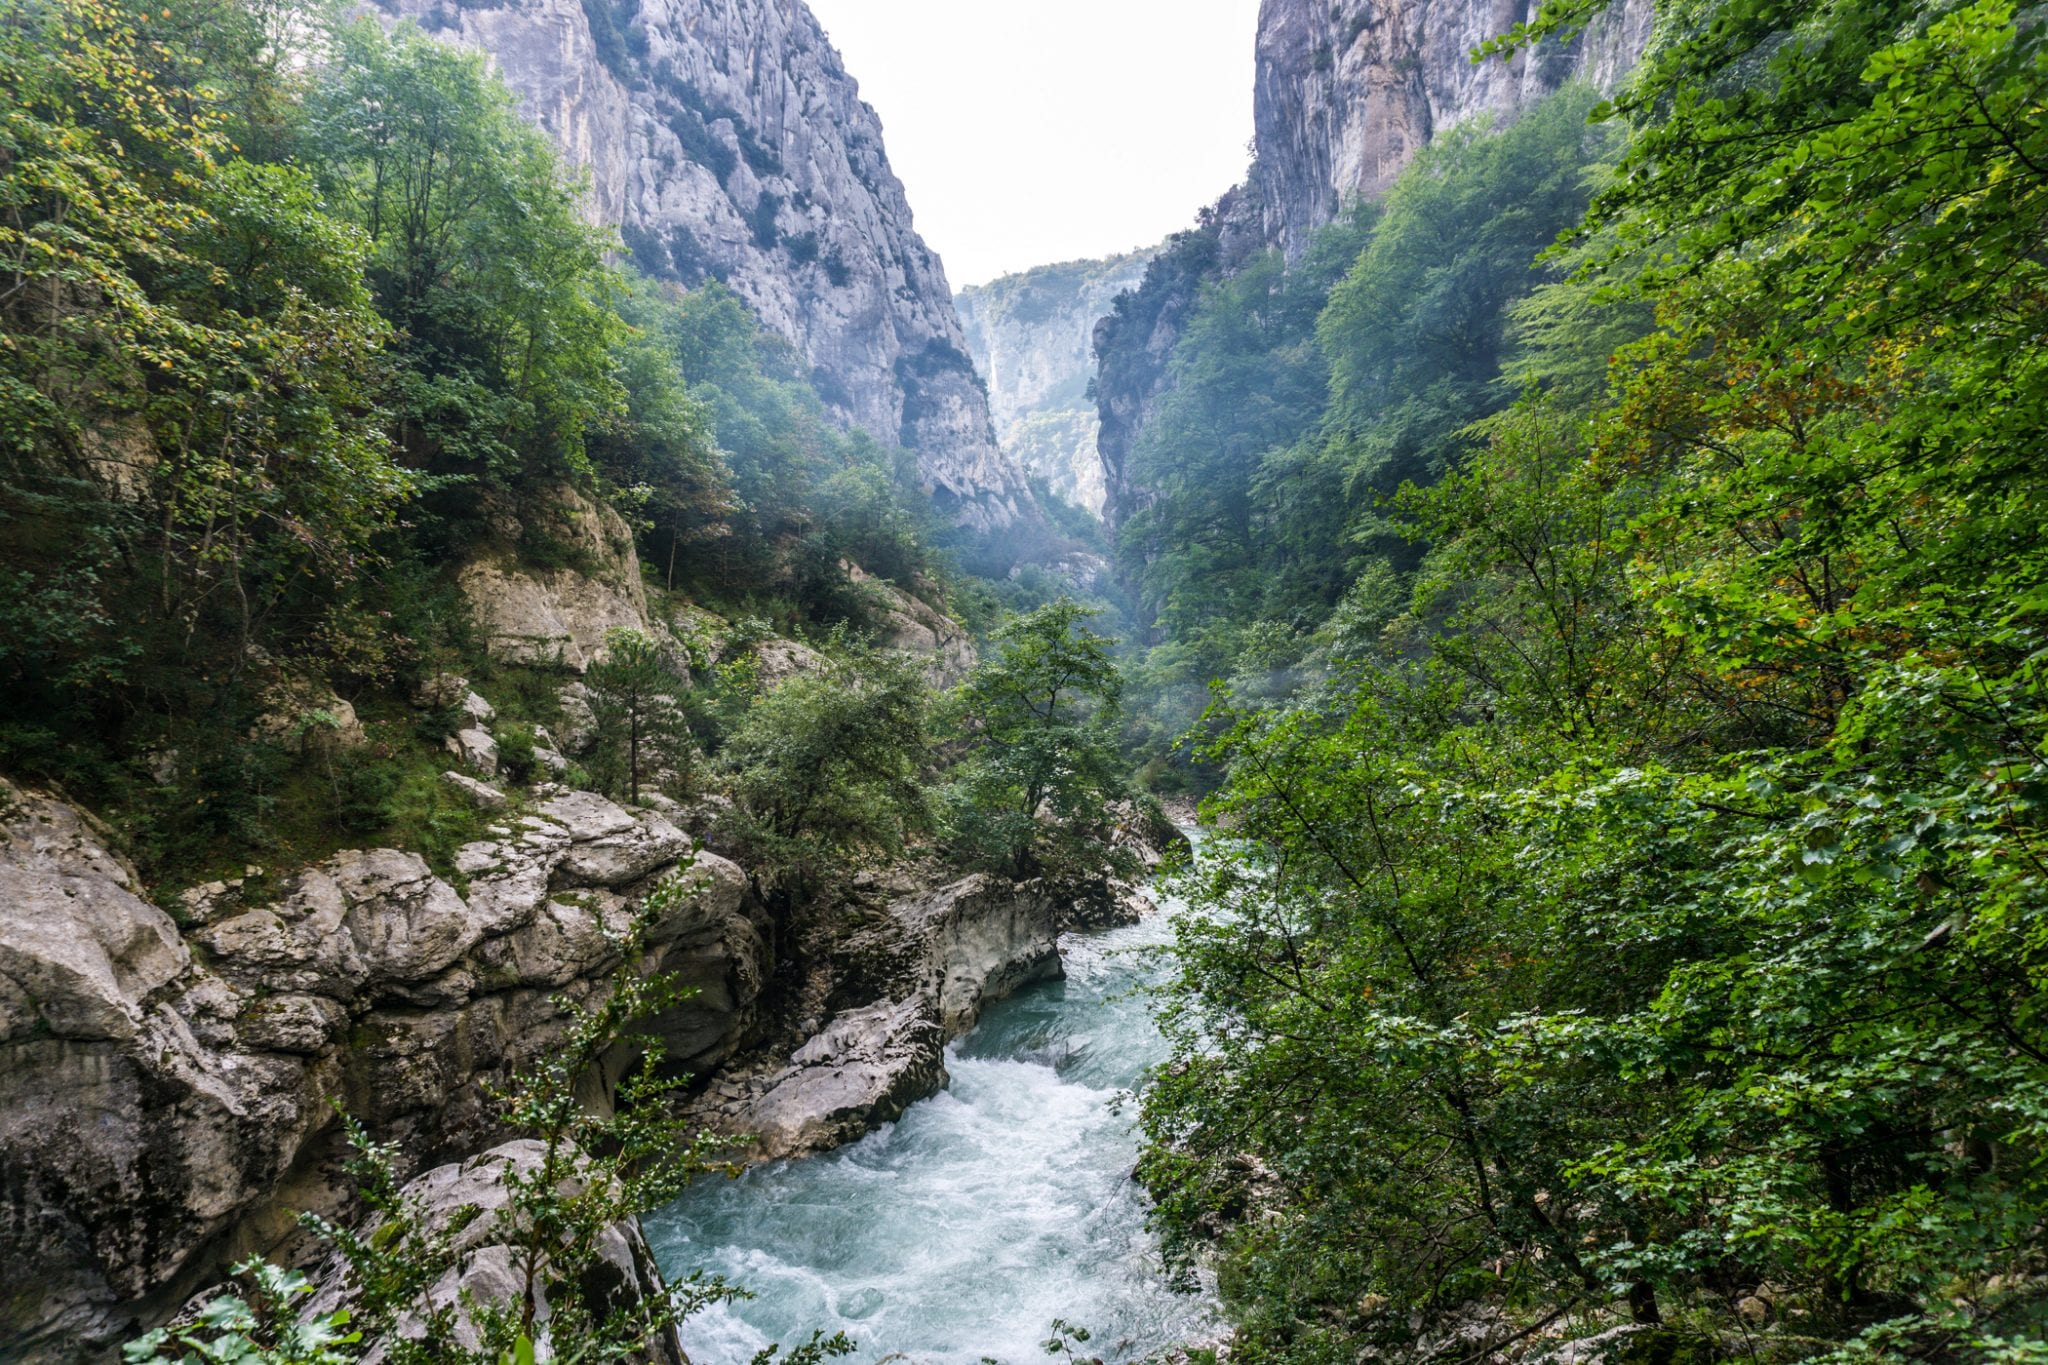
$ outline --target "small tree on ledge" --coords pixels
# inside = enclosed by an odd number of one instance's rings
[[[663,772],[687,774],[694,749],[686,711],[687,689],[679,670],[662,645],[640,630],[623,628],[606,632],[606,659],[591,666],[585,677],[595,729],[595,751],[591,763],[594,777],[609,791],[624,792],[632,802],[639,802],[642,788]]]

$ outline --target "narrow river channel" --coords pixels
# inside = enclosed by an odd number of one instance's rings
[[[1066,939],[1066,980],[1042,984],[993,1008],[949,1053],[950,1086],[863,1141],[822,1157],[759,1168],[734,1181],[708,1179],[647,1223],[657,1258],[670,1273],[701,1266],[751,1290],[756,1297],[685,1323],[685,1345],[695,1365],[744,1365],[764,1345],[802,1341],[812,1329],[846,1332],[861,1363],[897,1356],[938,1365],[974,1365],[987,1357],[1014,1365],[1046,1358],[1040,1345],[1055,1317],[1088,1327],[1095,1338],[1082,1352],[1116,1364],[1205,1333],[1212,1321],[1206,1300],[1169,1290],[1156,1243],[1145,1227],[1145,1196],[1129,1176],[1137,1156],[1134,1105],[1118,1103],[1165,1050],[1139,989],[1163,969],[1143,951],[1171,941],[1171,907],[1138,925]]]

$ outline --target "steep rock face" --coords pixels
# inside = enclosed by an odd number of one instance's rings
[[[870,593],[874,599],[873,622],[877,641],[882,647],[925,657],[927,675],[934,687],[949,688],[964,680],[978,662],[978,649],[965,627],[925,601],[884,580],[869,574],[857,564],[842,560],[842,566],[853,583]]]
[[[0,1266],[34,1268],[0,1291],[0,1358],[22,1362],[99,1360],[143,1323],[159,1319],[226,1260],[290,1240],[290,1209],[339,1207],[331,1103],[337,1100],[416,1160],[472,1152],[498,1137],[481,1086],[527,1063],[562,1036],[555,996],[590,999],[624,966],[612,933],[691,846],[672,825],[586,794],[560,793],[494,839],[461,850],[462,893],[409,852],[344,852],[289,879],[259,904],[247,884],[217,884],[184,901],[185,926],[141,897],[137,878],[88,817],[61,800],[0,782]],[[677,898],[649,929],[651,965],[678,973],[701,993],[652,1023],[683,1065],[715,1065],[746,1033],[772,959],[741,871],[703,853],[689,874],[699,894]]]
[[[458,569],[457,582],[493,656],[509,662],[546,666],[557,665],[581,674],[603,654],[605,633],[615,628],[650,629],[647,598],[631,529],[614,509],[565,486],[550,491],[522,510],[523,518],[544,525],[544,534],[568,554],[577,567],[533,569],[511,551],[475,558]],[[495,528],[508,545],[518,543],[524,529],[508,514],[494,518]]]
[[[985,1006],[1035,981],[1060,977],[1063,971],[1058,946],[1062,909],[1042,883],[1013,883],[978,874],[935,888],[907,878],[892,887],[894,898],[860,915],[864,923],[832,941],[811,1003],[821,1014],[802,1027],[803,1040],[793,1049],[772,1050],[724,1076],[700,1097],[696,1114],[714,1131],[749,1135],[751,1160],[773,1160],[822,1151],[857,1139],[945,1085],[944,1044],[973,1027]]]
[[[994,531],[1030,514],[1029,488],[996,446],[985,397],[969,359],[941,264],[913,229],[910,207],[884,152],[881,124],[806,6],[786,0],[375,0],[386,15],[414,19],[427,31],[485,50],[532,118],[590,175],[595,216],[619,228],[641,268],[693,285],[714,277],[725,282],[807,359],[821,394],[838,419],[914,451],[933,496],[965,525]]]
[[[1201,294],[1202,285],[1223,267],[1222,215],[1212,208],[1195,229],[1174,236],[1151,261],[1139,286],[1115,298],[1111,311],[1097,322],[1090,341],[1096,358],[1097,446],[1105,486],[1103,517],[1114,528],[1144,507],[1147,492],[1132,476],[1129,461],[1139,435],[1167,386],[1172,352]],[[1226,209],[1243,202],[1243,190],[1234,190],[1223,200]]]
[[[1471,62],[1471,50],[1537,15],[1539,0],[1264,0],[1259,24],[1255,119],[1256,160],[1249,180],[1250,200],[1263,242],[1298,256],[1315,230],[1331,221],[1348,197],[1378,194],[1437,132],[1488,114],[1506,118],[1575,78],[1612,88],[1648,40],[1652,14],[1648,0],[1620,0],[1587,34],[1570,46],[1545,44],[1510,61]]]
[[[956,298],[968,349],[987,385],[998,440],[1006,454],[1063,499],[1101,515],[1106,495],[1103,467],[1096,441],[1097,416],[1088,392],[1094,369],[1093,334],[1097,320],[1107,314],[1117,296],[1138,286],[1154,253],[1146,250],[1108,259],[1044,266],[962,291]]]
[[[1106,481],[1105,517],[1114,527],[1143,507],[1147,493],[1128,476],[1127,463],[1162,392],[1171,382],[1170,357],[1205,279],[1233,273],[1262,251],[1278,248],[1294,259],[1351,198],[1379,194],[1438,132],[1481,117],[1507,118],[1576,78],[1610,89],[1621,81],[1651,38],[1654,0],[1620,0],[1571,46],[1546,45],[1511,61],[1470,62],[1472,48],[1535,16],[1542,0],[1263,0],[1257,40],[1254,159],[1248,178],[1204,212],[1197,228],[1172,238],[1152,262],[1140,287],[1123,297],[1095,331],[1099,441]]]

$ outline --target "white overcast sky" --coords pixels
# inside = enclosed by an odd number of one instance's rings
[[[1109,255],[1153,244],[1193,222],[1196,212],[1243,177],[1251,133],[1257,0],[808,0],[884,125],[888,156],[905,185],[920,234],[941,255],[954,289],[1047,262]]]

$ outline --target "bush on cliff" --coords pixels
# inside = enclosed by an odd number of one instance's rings
[[[753,865],[793,887],[810,886],[863,860],[900,852],[909,836],[929,827],[929,809],[922,778],[929,753],[929,691],[918,659],[841,641],[821,669],[788,677],[757,696],[727,738],[720,759],[734,803],[727,829]]]

